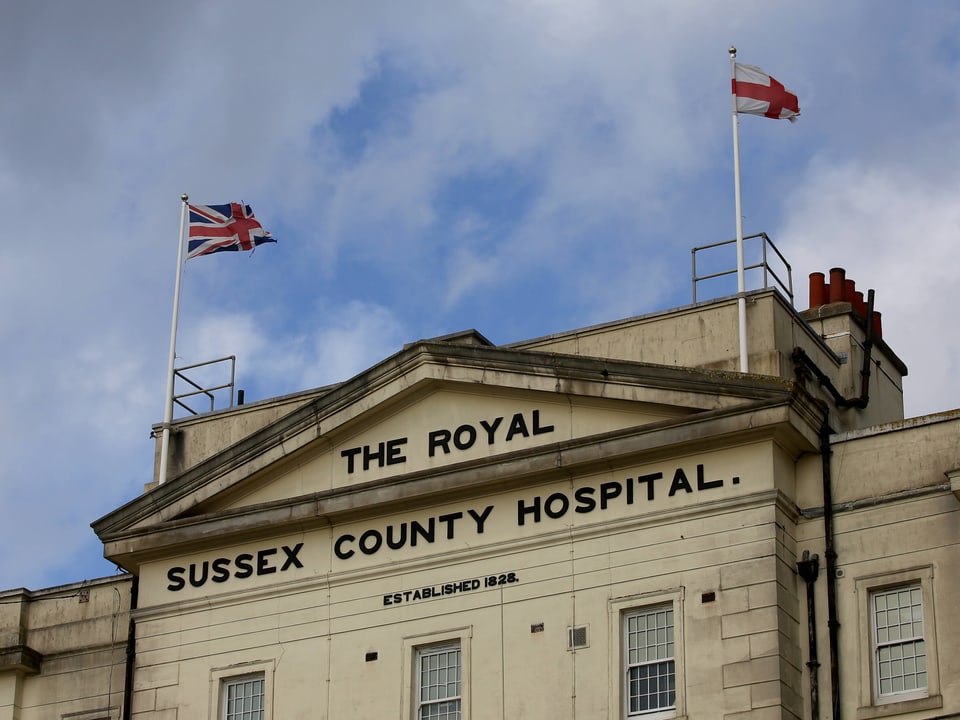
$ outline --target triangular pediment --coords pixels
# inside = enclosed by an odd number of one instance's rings
[[[664,421],[691,413],[690,409],[643,402],[559,395],[554,393],[482,387],[475,384],[432,381],[396,400],[385,412],[373,408],[349,425],[305,451],[298,461],[278,470],[267,480],[207,502],[204,511],[232,509],[321,492],[337,490],[398,475],[434,470],[441,471],[444,467],[632,427]]]
[[[101,540],[125,547],[123,538],[145,537],[153,533],[281,505],[296,498],[344,496],[379,485],[443,476],[471,465],[482,466],[491,479],[496,479],[498,458],[542,457],[553,447],[568,446],[635,428],[670,426],[694,417],[789,397],[789,384],[770,378],[511,349],[424,341],[414,344],[349,381],[333,387],[240,440],[217,450],[166,484],[157,487],[93,524]],[[209,422],[230,423],[232,415],[227,413]]]

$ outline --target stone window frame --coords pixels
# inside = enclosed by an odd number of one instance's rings
[[[928,565],[890,572],[876,573],[855,578],[855,590],[857,598],[859,638],[859,706],[857,710],[857,720],[866,720],[942,707],[939,672],[934,594],[934,569],[932,565]],[[876,686],[874,643],[874,632],[871,618],[874,593],[881,591],[917,585],[921,588],[924,619],[924,638],[927,662],[927,688],[906,696],[881,696]]]
[[[682,720],[686,717],[684,642],[684,588],[678,588],[611,599],[608,604],[609,628],[609,666],[617,671],[610,673],[609,698],[610,715],[625,720],[659,720],[668,718]],[[632,614],[672,604],[674,620],[674,664],[676,695],[674,708],[635,715],[628,715],[627,692],[627,669],[625,660],[626,640],[626,618]]]
[[[472,625],[447,630],[411,635],[403,638],[402,665],[402,720],[416,720],[418,716],[417,710],[419,682],[418,672],[419,666],[419,654],[421,650],[450,645],[459,644],[460,651],[461,675],[460,700],[461,720],[469,720],[471,703],[471,653]]]
[[[89,710],[69,712],[60,715],[60,720],[120,720],[121,708],[119,707],[110,706],[105,708],[100,708]]]
[[[210,672],[210,682],[209,717],[213,720],[221,720],[225,717],[224,696],[226,684],[232,681],[253,677],[261,677],[264,683],[263,720],[271,720],[272,716],[274,673],[276,664],[274,660],[260,660],[213,668]]]

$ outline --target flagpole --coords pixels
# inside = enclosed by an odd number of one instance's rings
[[[176,340],[181,280],[183,264],[183,239],[188,199],[188,194],[182,194],[181,199],[182,203],[181,212],[173,309],[170,340],[165,405],[158,476],[158,484],[164,484],[167,478],[167,472],[171,426],[173,415],[174,376],[175,368]]]
[[[736,87],[736,48],[732,46],[729,49],[731,68],[733,141],[735,188],[737,269],[738,287],[738,319],[740,372],[748,373],[748,357],[746,315],[742,211],[740,170],[739,133]]]

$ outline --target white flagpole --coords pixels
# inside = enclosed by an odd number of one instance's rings
[[[739,134],[736,88],[736,48],[731,46],[729,52],[731,60],[733,142],[735,185],[737,270],[738,282],[738,315],[740,372],[748,373],[748,357],[746,315],[742,213],[740,169]]]
[[[162,428],[162,435],[158,479],[159,484],[165,483],[167,476],[170,432],[173,415],[174,373],[180,290],[183,261],[183,239],[188,199],[188,195],[184,193],[181,197],[182,204],[181,213],[176,274],[169,354],[164,418]]]

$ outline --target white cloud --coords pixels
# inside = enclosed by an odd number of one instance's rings
[[[403,325],[389,309],[370,303],[354,301],[341,307],[323,323],[311,337],[312,351],[302,370],[301,377],[302,387],[315,387],[346,380],[382,359],[399,351],[405,341],[410,340]]]
[[[960,234],[960,201],[954,189],[960,185],[960,170],[951,178],[919,171],[909,165],[874,163],[868,160],[839,166],[815,164],[791,199],[791,209],[781,236],[791,252],[804,282],[811,271],[829,272],[830,267],[844,267],[861,290],[876,289],[875,309],[882,313],[885,340],[912,371],[905,380],[905,402],[908,415],[924,414],[960,406],[960,398],[955,381],[960,345],[960,336],[953,332],[954,314],[951,292],[956,283],[956,241]]]
[[[762,65],[801,94],[803,118],[795,128],[756,119],[744,136],[748,226],[770,232],[800,275],[838,265],[877,291],[887,337],[910,367],[908,408],[939,409],[948,398],[956,349],[945,304],[957,227],[954,121],[960,97],[960,9],[948,2],[926,2],[906,14],[896,2],[764,3],[503,0],[483,3],[285,2],[54,3],[13,0],[0,27],[0,62],[8,70],[0,113],[0,194],[8,240],[0,248],[0,495],[0,523],[37,539],[23,560],[0,560],[0,587],[72,580],[88,573],[68,548],[97,548],[86,524],[139,491],[153,467],[149,427],[161,419],[180,192],[199,202],[249,201],[281,241],[248,259],[216,256],[188,263],[181,313],[180,364],[237,354],[239,383],[251,399],[344,380],[416,338],[472,327],[502,342],[689,301],[689,248],[733,236],[727,45],[740,42],[741,60]]]

